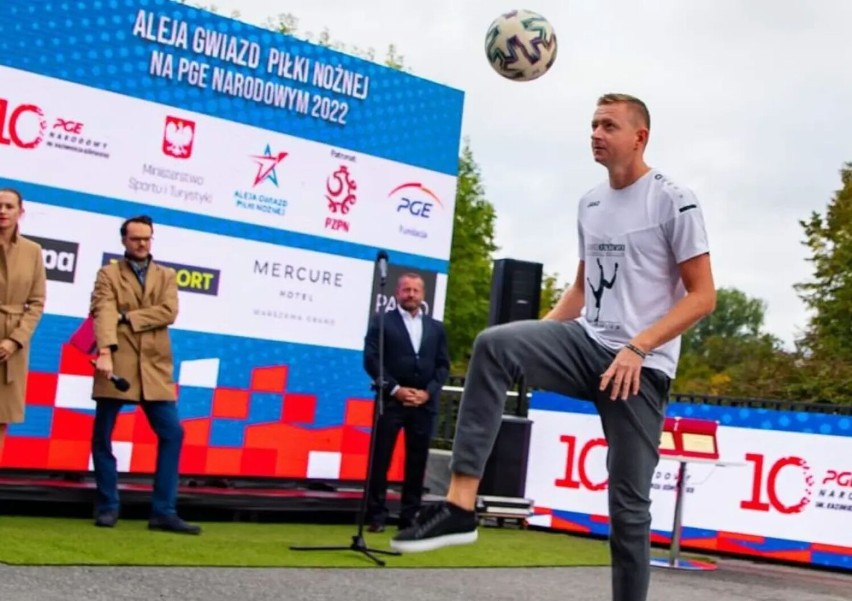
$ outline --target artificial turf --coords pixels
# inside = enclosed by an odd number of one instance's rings
[[[351,550],[333,551],[296,551],[289,548],[293,545],[350,545],[356,530],[355,526],[224,522],[204,522],[201,536],[195,536],[149,531],[145,520],[122,520],[112,529],[96,528],[90,520],[60,518],[0,517],[0,563],[15,565],[64,565],[286,567],[367,567],[375,565],[360,553]],[[511,528],[480,527],[478,543],[422,553],[383,557],[389,567],[424,568],[459,567],[609,566],[608,548],[605,542],[557,533]],[[391,526],[383,534],[364,533],[368,547],[390,550],[389,541],[397,530]]]

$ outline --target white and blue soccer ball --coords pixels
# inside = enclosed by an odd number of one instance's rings
[[[491,65],[497,73],[506,78],[517,81],[529,81],[542,77],[552,66],[557,56],[557,39],[552,26],[542,15],[529,10],[520,9],[501,14],[491,23],[487,30],[485,45],[486,55]]]

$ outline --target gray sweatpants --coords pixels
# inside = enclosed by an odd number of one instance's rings
[[[595,402],[608,446],[607,458],[613,601],[645,601],[650,575],[650,491],[652,479],[659,457],[658,449],[670,383],[669,378],[661,371],[643,367],[639,394],[625,401],[609,399],[609,390],[599,391],[600,376],[609,366],[616,354],[589,337],[579,323],[531,320],[511,322],[486,329],[476,338],[466,378],[457,422],[451,467],[453,472],[481,478],[501,424],[507,390],[520,374],[524,374],[528,386]]]

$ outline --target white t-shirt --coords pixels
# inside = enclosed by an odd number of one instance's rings
[[[606,181],[585,194],[580,200],[578,212],[579,246],[580,259],[585,262],[585,310],[578,320],[596,341],[618,351],[635,336],[665,315],[687,293],[680,278],[678,263],[710,251],[701,207],[692,191],[677,185],[657,170],[653,169],[628,187],[615,190]],[[645,359],[644,366],[659,369],[674,379],[679,358],[681,341],[679,336],[655,349]]]

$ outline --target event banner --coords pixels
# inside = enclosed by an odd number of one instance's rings
[[[0,146],[3,173],[44,185],[195,214],[367,245],[380,236],[386,249],[447,259],[453,220],[455,177],[282,134],[16,70],[0,67],[3,92],[0,117],[5,116],[7,143]]]
[[[846,526],[852,513],[852,418],[829,415],[703,405],[671,404],[667,415],[715,420],[720,423],[717,436],[720,455],[718,463],[688,463],[683,511],[683,546],[842,567],[852,569],[852,533]],[[527,478],[526,496],[534,500],[536,526],[605,535],[608,530],[606,444],[594,404],[550,393],[534,393],[529,416],[533,423]],[[662,543],[671,537],[678,462],[662,457],[652,483],[652,528],[655,540]]]
[[[373,262],[342,256],[154,224],[154,257],[177,271],[180,310],[174,327],[178,329],[357,350],[363,348],[364,326],[371,300]],[[123,253],[119,233],[121,220],[115,217],[32,202],[27,205],[29,228],[47,250],[48,286],[47,313],[71,316],[86,315],[97,270],[107,263],[120,259]]]
[[[6,0],[0,6],[0,187],[15,187],[25,197],[21,233],[42,245],[48,280],[45,313],[32,341],[25,421],[11,426],[0,465],[5,468],[84,471],[90,468],[92,365],[68,340],[86,317],[97,270],[123,257],[119,228],[125,218],[146,214],[154,220],[153,259],[176,270],[180,312],[171,329],[179,410],[187,436],[180,467],[184,474],[356,480],[364,476],[373,394],[362,361],[368,321],[377,310],[395,310],[392,280],[381,282],[375,266],[379,249],[388,252],[391,278],[414,271],[428,284],[423,310],[439,319],[443,317],[454,213],[464,93],[404,72],[169,0],[78,0],[74,2]],[[114,438],[121,471],[153,472],[156,444],[142,414],[129,406],[120,418]],[[391,478],[402,469],[397,453]]]

